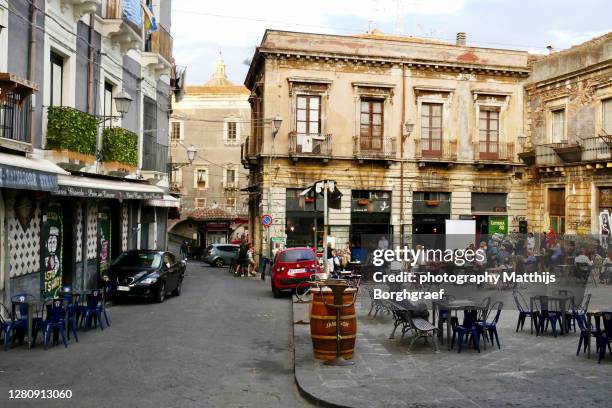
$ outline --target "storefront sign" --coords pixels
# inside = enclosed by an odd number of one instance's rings
[[[61,265],[62,249],[62,237],[63,229],[61,213],[61,206],[58,204],[50,204],[47,209],[43,218],[42,243],[42,263],[45,297],[55,297],[60,289],[62,282],[62,269]]]
[[[364,205],[361,203],[362,199],[353,200],[352,205],[352,212],[364,212],[371,213],[376,212],[389,213],[391,212],[390,199],[373,199]]]
[[[508,217],[489,216],[489,223],[488,230],[489,234],[496,234],[494,233],[507,234],[508,232]]]
[[[110,255],[111,247],[110,245],[111,241],[111,217],[108,209],[103,209],[98,215],[98,236],[99,270],[101,274],[107,271],[110,267],[111,253]]]
[[[50,173],[42,172],[30,169],[3,165],[0,165],[0,187],[19,189],[23,189],[54,192],[58,189],[57,175]]]
[[[229,225],[228,223],[216,222],[207,222],[206,225],[206,229],[209,230],[225,230],[229,229]]]
[[[118,199],[163,199],[163,193],[125,191],[100,189],[69,186],[60,185],[54,193],[56,195],[82,197]]]

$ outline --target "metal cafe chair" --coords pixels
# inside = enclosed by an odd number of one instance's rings
[[[500,350],[500,344],[497,329],[497,324],[499,320],[503,306],[503,302],[497,300],[491,307],[490,311],[496,310],[495,317],[490,321],[476,322],[480,329],[481,334],[486,343],[487,339],[487,334],[493,346],[494,338]]]
[[[90,293],[86,295],[86,304],[81,306],[80,307],[80,321],[79,326],[85,325],[85,330],[91,328],[92,320],[95,326],[99,326],[101,330],[104,330],[104,326],[102,320],[103,311],[101,307],[103,292],[101,289],[93,289]]]
[[[557,322],[563,335],[564,331],[561,321],[561,314],[555,306],[556,302],[551,299],[547,296],[539,296],[534,303],[536,306],[538,318],[538,323],[536,326],[536,337],[548,330],[549,323],[550,324],[554,338],[557,336]]]
[[[602,332],[598,333],[597,340],[599,354],[598,363],[601,363],[601,360],[605,357],[606,347],[612,355],[612,349],[611,345],[612,341],[612,312],[603,312],[602,315],[603,321],[603,325]]]
[[[43,322],[43,340],[45,351],[48,347],[49,339],[50,335],[56,331],[61,335],[64,346],[68,347],[66,328],[66,311],[63,298],[46,299],[44,306],[44,310],[46,311],[46,317]],[[75,335],[76,338],[76,331],[74,331]]]
[[[453,347],[457,337],[458,345],[458,353],[460,353],[462,349],[464,341],[472,340],[474,344],[474,348],[480,353],[480,344],[479,340],[480,336],[478,327],[476,324],[476,320],[478,316],[478,312],[476,309],[466,308],[464,311],[464,319],[462,324],[453,327],[453,336],[451,342],[451,347]]]
[[[519,313],[516,329],[517,333],[520,327],[521,331],[524,326],[526,318],[528,317],[533,320],[534,323],[537,327],[537,317],[532,310],[531,310],[522,294],[516,289],[513,292],[513,297]]]

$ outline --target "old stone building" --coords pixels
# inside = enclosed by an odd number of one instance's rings
[[[533,64],[532,73],[525,86],[525,110],[527,137],[521,158],[530,165],[528,184],[529,210],[528,217],[530,229],[538,231],[552,229],[559,233],[576,234],[599,233],[601,225],[599,219],[601,212],[612,212],[612,158],[611,154],[612,130],[612,32],[584,43],[540,59]]]
[[[227,242],[233,235],[245,233],[244,228],[237,228],[235,221],[237,216],[247,214],[246,206],[247,194],[239,190],[246,187],[246,172],[241,164],[240,145],[249,133],[250,107],[248,101],[249,91],[242,85],[236,85],[227,78],[224,60],[219,53],[212,78],[201,86],[187,86],[181,102],[175,103],[170,123],[171,159],[172,165],[171,190],[181,196],[181,216],[190,221],[177,223],[172,229],[172,234],[177,237],[198,240],[202,243]],[[197,156],[192,163],[188,163],[187,151],[192,145],[197,149]],[[215,213],[213,218],[201,216],[210,213]],[[200,211],[210,209],[215,211]]]
[[[465,33],[459,33],[455,43],[385,35],[378,32],[355,36],[311,34],[268,30],[255,53],[245,83],[251,92],[252,122],[250,137],[243,143],[242,160],[249,170],[250,226],[258,251],[267,255],[270,239],[285,239],[288,245],[322,244],[323,214],[318,203],[300,197],[300,191],[318,179],[333,179],[343,195],[340,210],[330,210],[329,233],[342,248],[348,240],[359,240],[360,234],[388,235],[394,243],[407,242],[412,233],[444,233],[445,219],[475,219],[477,232],[518,231],[519,221],[527,215],[522,175],[524,166],[517,158],[519,136],[523,135],[523,82],[529,73],[527,52],[466,46]],[[272,214],[273,226],[264,234],[259,219],[264,212]],[[283,121],[276,132],[273,119],[278,116]]]

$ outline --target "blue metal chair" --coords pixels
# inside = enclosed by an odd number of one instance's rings
[[[103,290],[103,294],[101,303],[100,304],[101,313],[104,317],[106,324],[107,327],[110,327],[110,324],[108,316],[106,309],[106,303],[108,299],[110,296],[111,291],[111,287],[109,286],[105,286]]]
[[[518,333],[519,327],[522,331],[527,317],[532,319],[537,328],[537,316],[530,309],[526,301],[523,296],[516,288],[513,292],[513,295],[517,309],[519,313],[516,329]]]
[[[580,330],[580,334],[578,346],[576,354],[578,356],[580,353],[580,349],[583,348],[583,354],[588,348],[590,353],[591,336],[598,336],[599,332],[592,327],[587,327],[587,323],[585,315],[586,314],[575,311],[573,317]]]
[[[603,312],[602,315],[603,322],[603,326],[602,331],[598,333],[597,340],[599,354],[598,363],[601,363],[601,360],[605,357],[606,347],[612,355],[612,349],[611,345],[612,341],[612,312]]]
[[[63,299],[66,301],[66,314],[67,322],[66,320],[67,330],[67,336],[70,341],[70,333],[72,332],[75,338],[76,342],[80,342],[77,333],[77,323],[79,315],[78,310],[80,304],[81,296],[80,294],[74,294]]]
[[[461,352],[464,340],[472,339],[475,348],[480,354],[480,344],[479,340],[480,336],[479,329],[476,323],[478,312],[476,309],[466,309],[464,312],[464,319],[462,325],[457,325],[453,327],[453,334],[451,342],[451,347],[453,347],[456,337],[458,341],[458,353]]]
[[[494,338],[498,346],[498,349],[501,349],[497,330],[497,326],[503,306],[503,302],[500,301],[493,303],[490,310],[496,310],[494,318],[490,321],[480,321],[476,323],[478,327],[484,340],[487,341],[487,334],[489,338],[492,345],[494,340]]]
[[[536,337],[548,330],[549,323],[550,324],[554,338],[557,336],[557,324],[558,322],[562,335],[564,331],[561,322],[561,313],[557,310],[551,309],[550,301],[548,296],[540,296],[536,302],[538,324],[536,326]],[[539,308],[537,307],[539,302]]]
[[[91,328],[92,320],[95,326],[100,326],[101,330],[105,329],[104,328],[102,320],[102,311],[101,304],[103,295],[102,294],[102,290],[98,289],[93,289],[91,293],[86,296],[86,305],[80,307],[80,323],[81,327],[85,322],[85,330]]]
[[[572,311],[566,311],[565,314],[567,324],[566,325],[565,329],[568,334],[572,328],[576,333],[576,325],[575,314],[583,314],[583,315],[587,313],[591,297],[591,294],[585,294],[584,296],[578,304],[579,305],[573,305]]]
[[[0,303],[0,337],[4,332],[3,344],[4,350],[8,349],[8,345],[11,339],[11,335],[16,329],[12,315],[8,309],[4,304]],[[15,337],[13,335],[13,340]]]
[[[64,300],[60,298],[55,298],[45,302],[45,308],[47,312],[47,316],[43,323],[44,345],[45,351],[48,347],[49,337],[56,329],[61,336],[64,346],[68,348],[66,329],[66,311],[64,305]],[[75,336],[76,338],[76,331]]]
[[[8,346],[9,341],[10,342],[10,336],[13,335],[13,341],[17,338],[22,345],[25,335],[31,336],[32,335],[35,340],[35,334],[42,320],[39,316],[32,316],[32,329],[33,333],[28,333],[28,317],[29,309],[27,304],[20,303],[14,312],[12,319],[11,330],[5,335],[5,350]],[[25,302],[32,301],[36,299],[33,295],[26,293],[21,293],[11,296],[11,303]],[[9,338],[6,337],[8,333]]]

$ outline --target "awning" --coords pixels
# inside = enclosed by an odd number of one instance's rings
[[[112,180],[99,178],[85,177],[70,175],[60,175],[58,178],[58,189],[56,195],[83,197],[126,199],[162,199],[164,196],[164,190],[158,187],[149,184],[134,182]]]
[[[167,194],[165,194],[162,199],[150,199],[145,202],[145,206],[154,207],[176,208],[180,208],[180,199],[179,199]]]
[[[4,153],[0,153],[0,187],[18,189],[23,189],[41,191],[56,191],[58,187],[58,175],[67,175],[69,173],[53,163],[47,160],[35,158],[30,158],[18,155]]]

